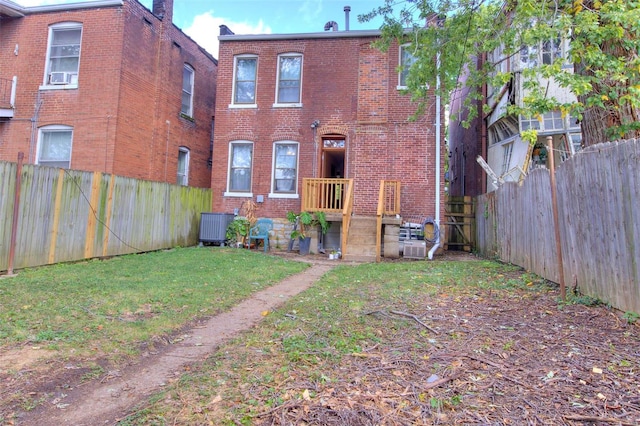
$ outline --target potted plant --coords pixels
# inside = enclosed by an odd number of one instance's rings
[[[323,235],[326,233],[330,225],[326,218],[324,212],[307,212],[305,211],[298,213],[291,211],[287,212],[287,218],[290,223],[294,224],[295,229],[292,231],[291,236],[292,239],[298,238],[300,250],[300,254],[309,254],[311,237],[308,233],[313,230],[319,228]]]

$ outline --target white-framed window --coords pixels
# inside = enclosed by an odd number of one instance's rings
[[[68,169],[70,166],[72,147],[73,131],[73,127],[62,125],[49,125],[40,128],[38,133],[37,164]]]
[[[252,196],[251,192],[252,186],[252,171],[253,143],[248,141],[234,141],[229,144],[229,156],[228,189],[225,195],[230,196]]]
[[[548,40],[527,46],[523,46],[520,50],[520,65],[522,69],[527,68],[535,68],[541,65],[552,65],[556,59],[561,58],[567,59],[568,57],[565,51],[564,41],[558,38],[556,39]]]
[[[572,129],[579,129],[580,127],[579,123],[576,118],[570,115],[563,116],[562,112],[558,110],[545,113],[541,116],[528,117],[520,116],[520,127],[522,131],[531,129],[535,129],[541,132],[551,132]]]
[[[401,45],[399,51],[399,65],[400,69],[398,87],[401,88],[407,88],[407,79],[411,65],[416,62],[416,58],[413,54],[410,49],[411,45],[407,44],[405,45]]]
[[[188,184],[189,171],[190,151],[187,147],[180,147],[178,152],[177,175],[177,184],[180,185],[187,186]]]
[[[44,80],[43,85],[47,88],[62,88],[77,87],[78,81],[79,65],[81,46],[82,24],[74,22],[66,22],[53,25],[49,27],[48,44]]]
[[[277,196],[296,195],[297,191],[298,165],[298,142],[289,141],[274,142],[273,156],[272,194]]]
[[[189,117],[193,117],[193,103],[194,81],[194,69],[189,65],[185,63],[183,70],[182,97],[181,113]]]
[[[506,174],[509,170],[513,148],[514,144],[512,140],[511,142],[505,143],[503,146],[503,156],[502,169],[501,173],[502,175]]]
[[[255,107],[256,103],[257,75],[258,57],[254,55],[239,55],[234,57],[234,76],[232,106],[236,106]]]
[[[303,56],[297,52],[278,55],[278,69],[276,89],[276,105],[301,106],[301,96],[302,74]]]
[[[561,111],[551,111],[543,114],[543,127],[545,131],[554,130],[562,130],[565,128],[564,121]]]

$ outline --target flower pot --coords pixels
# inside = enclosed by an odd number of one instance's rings
[[[304,238],[299,238],[299,254],[302,255],[307,255],[310,253],[311,237],[306,237]]]

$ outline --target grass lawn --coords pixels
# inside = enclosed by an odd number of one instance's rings
[[[168,336],[198,318],[209,317],[229,308],[252,293],[271,285],[290,275],[304,270],[308,265],[265,256],[261,253],[225,248],[194,247],[176,249],[83,262],[48,266],[19,271],[18,277],[0,279],[0,350],[27,344],[57,351],[60,357],[106,356],[112,361],[138,354],[138,344],[159,336]]]
[[[262,324],[227,344],[201,363],[193,365],[180,377],[118,425],[349,425],[436,425],[605,424],[640,425],[639,368],[640,328],[635,320],[592,299],[575,296],[560,301],[557,287],[516,267],[484,260],[458,261],[437,260],[340,266],[326,274],[318,283],[266,317]]]

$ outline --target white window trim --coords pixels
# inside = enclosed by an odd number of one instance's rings
[[[43,83],[39,88],[39,90],[60,90],[77,89],[78,87],[77,79],[79,78],[80,64],[82,49],[82,43],[83,27],[82,23],[74,22],[65,22],[52,25],[49,25],[47,46],[43,79]],[[53,34],[54,30],[63,29],[79,29],[81,30],[80,39],[80,52],[78,58],[78,70],[76,76],[76,83],[70,84],[63,84],[55,85],[48,83],[49,79],[48,79],[50,72],[49,68],[51,48],[51,43],[53,39]]]
[[[42,127],[38,129],[38,135],[36,151],[36,155],[35,164],[40,164],[40,155],[42,144],[43,137],[43,133],[51,131],[71,131],[71,137],[70,144],[71,146],[69,158],[69,164],[68,169],[70,169],[72,160],[73,148],[73,136],[74,131],[73,127],[65,125],[48,125]]]
[[[298,186],[300,170],[299,168],[300,160],[300,146],[299,142],[287,140],[278,141],[273,144],[272,157],[271,189],[269,195],[268,193],[268,198],[293,199],[299,199]],[[296,158],[296,176],[294,185],[295,193],[285,193],[275,192],[275,181],[276,159],[276,147],[279,145],[296,145],[297,149]]]
[[[179,148],[179,153],[183,153],[186,154],[186,162],[185,167],[184,182],[178,182],[178,185],[187,186],[188,186],[189,182],[190,160],[190,152],[189,148],[182,146],[180,147]],[[177,171],[177,177],[180,176],[178,175],[179,171]],[[178,162],[178,168],[179,166],[179,160]]]
[[[250,54],[243,54],[234,56],[233,66],[232,89],[231,97],[231,101],[228,107],[241,109],[246,108],[257,108],[258,74],[258,70],[259,64],[258,55]],[[256,71],[255,80],[254,99],[254,103],[235,103],[237,82],[236,80],[237,64],[237,60],[242,58],[252,58],[256,60]]]
[[[185,63],[183,69],[183,87],[181,93],[185,93],[184,86],[184,69],[188,69],[191,73],[190,80],[190,103],[188,112],[183,112],[181,104],[181,113],[187,116],[192,118],[194,115],[193,105],[195,86],[195,72],[194,68],[189,65]]]
[[[277,63],[275,93],[275,101],[273,104],[273,108],[294,107],[302,107],[303,79],[304,58],[303,54],[294,52],[286,53],[277,55]],[[291,103],[284,103],[278,102],[279,87],[280,75],[280,57],[301,57],[300,70],[300,79],[299,102]]]
[[[229,197],[253,197],[252,187],[253,185],[253,171],[255,154],[254,149],[255,145],[253,142],[245,140],[237,140],[229,142],[229,146],[228,162],[227,171],[227,177],[226,190],[222,196]],[[250,184],[251,188],[248,192],[229,191],[231,179],[231,169],[233,157],[233,146],[240,144],[250,144],[252,147],[251,170],[251,182]]]

